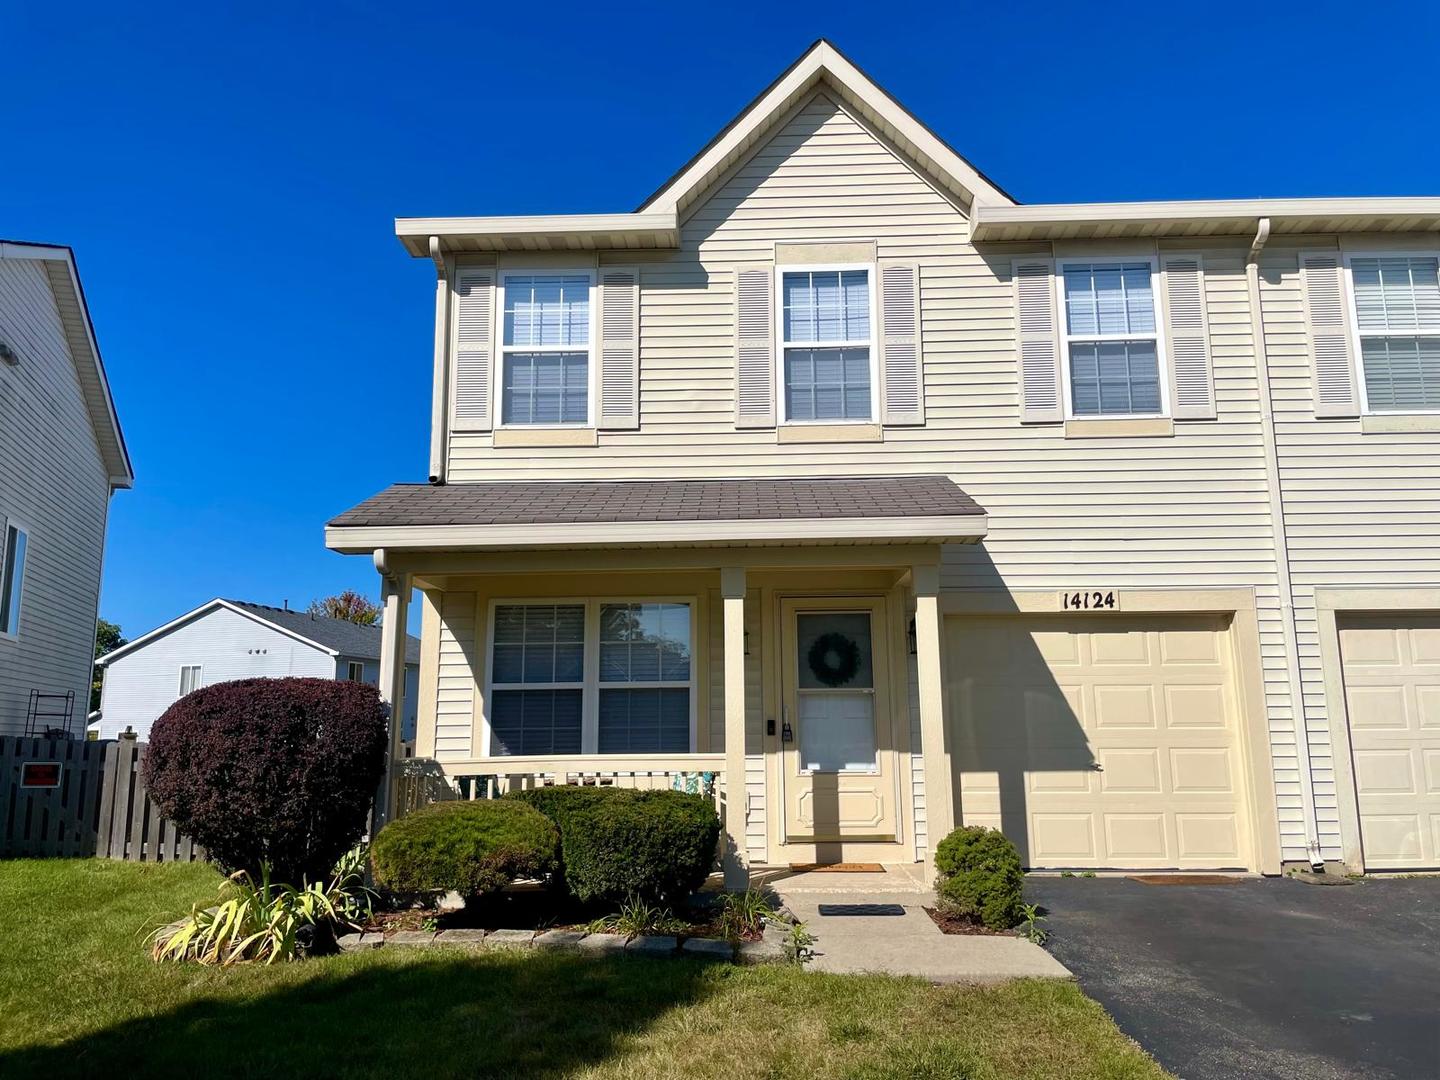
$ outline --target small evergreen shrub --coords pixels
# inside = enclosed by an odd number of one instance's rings
[[[260,881],[268,863],[270,880],[297,886],[324,880],[342,855],[362,837],[387,754],[387,710],[374,688],[362,683],[315,678],[256,678],[220,683],[194,691],[171,705],[152,727],[142,766],[148,793],[177,829],[203,847],[209,858],[230,874],[240,870]]]
[[[428,893],[455,890],[467,899],[495,892],[518,878],[543,878],[554,869],[559,836],[553,823],[542,814],[523,803],[501,800],[442,802],[425,806],[385,825],[372,843],[371,858],[377,883],[399,893]]]
[[[672,791],[648,791],[571,785],[529,790],[508,796],[536,807],[554,820],[561,837],[561,873],[568,892],[582,902],[596,901],[617,904],[632,900],[669,907],[681,906],[705,880],[714,864],[720,827],[713,805],[702,796]]]
[[[935,863],[937,872],[936,889],[939,907],[947,913],[970,919],[992,929],[1010,929],[1022,920],[1023,870],[1019,854],[1013,843],[999,831],[981,827],[959,827],[943,839],[936,849]]]

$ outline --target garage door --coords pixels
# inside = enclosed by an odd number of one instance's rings
[[[950,722],[961,821],[1001,828],[1020,846],[1025,865],[1037,868],[1203,869],[1248,868],[1253,864],[1244,800],[1238,700],[1235,690],[1226,619],[1218,617],[1145,617],[1116,616],[952,617],[947,621]]]
[[[1350,619],[1340,624],[1341,655],[1364,859],[1367,869],[1418,869],[1440,867],[1440,614]]]

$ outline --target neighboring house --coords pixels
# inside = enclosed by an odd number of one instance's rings
[[[1282,861],[1340,860],[1373,870],[1440,867],[1440,198],[1349,199],[1019,206],[834,49],[818,42],[635,212],[598,215],[399,219],[401,243],[436,267],[435,395],[429,485],[396,485],[329,522],[328,546],[375,557],[391,625],[402,625],[412,585],[424,606],[417,750],[453,778],[599,775],[623,784],[669,783],[677,773],[718,772],[724,794],[730,883],[755,864],[923,860],[957,821],[1003,827],[1031,867],[1281,870]]]
[[[292,610],[217,598],[111,652],[97,662],[104,668],[100,715],[90,728],[100,739],[114,738],[129,728],[144,742],[152,724],[171,704],[194,689],[243,678],[302,676],[378,683],[382,629]],[[420,641],[405,634],[407,694],[403,708],[403,739],[413,739]]]
[[[77,738],[84,731],[94,656],[98,601],[110,497],[117,488],[131,488],[134,479],[72,251],[69,247],[0,240],[0,735],[39,734],[61,727]]]

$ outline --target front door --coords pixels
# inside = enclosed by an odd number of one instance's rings
[[[805,843],[896,840],[895,752],[890,711],[888,637],[885,600],[881,598],[786,599],[782,604],[782,745],[786,842]]]

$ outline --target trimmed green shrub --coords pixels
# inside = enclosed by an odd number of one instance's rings
[[[523,803],[494,800],[441,802],[422,808],[387,824],[374,839],[371,854],[376,880],[385,887],[405,894],[454,890],[469,898],[497,891],[518,878],[543,878],[554,869],[559,837],[549,818]]]
[[[509,797],[528,803],[550,817],[559,829],[561,841],[561,871],[567,889],[575,899],[616,904],[631,900],[672,907],[683,903],[703,883],[714,865],[720,824],[712,804],[702,796],[672,791],[646,791],[569,785],[518,792]]]
[[[945,912],[976,921],[990,929],[1008,929],[1018,924],[1022,917],[1023,870],[1019,854],[1013,843],[999,831],[981,827],[959,827],[944,838],[936,849],[935,863],[937,872],[936,890],[939,905]]]

